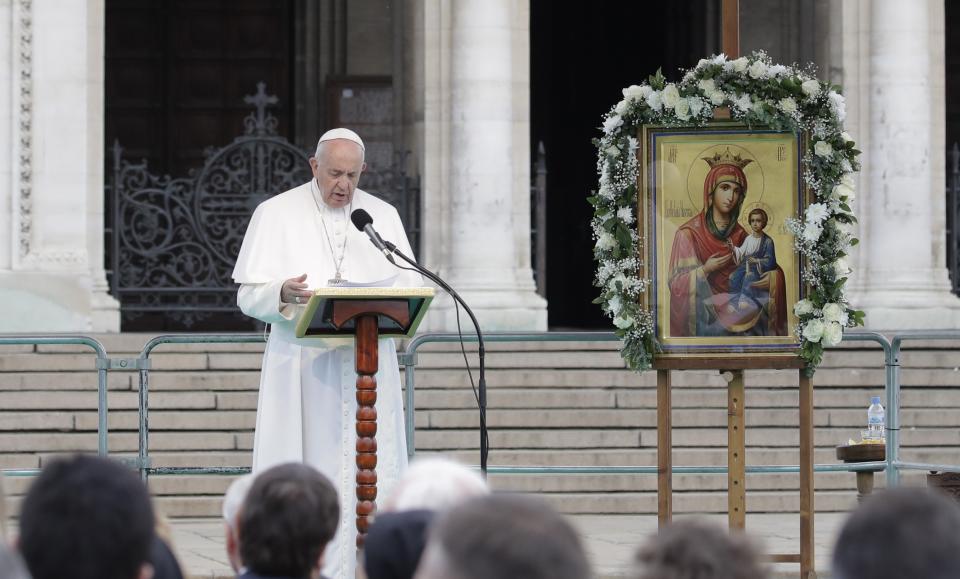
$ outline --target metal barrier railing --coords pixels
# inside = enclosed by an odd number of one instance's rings
[[[244,474],[250,472],[250,467],[153,467],[149,457],[149,407],[148,403],[149,393],[149,358],[154,349],[163,344],[232,343],[265,343],[265,334],[185,334],[183,335],[163,335],[154,337],[144,345],[139,358],[145,362],[139,373],[139,433],[137,467],[142,480],[147,481],[150,475],[199,474]]]
[[[900,461],[899,456],[900,412],[900,391],[901,385],[900,378],[901,372],[900,355],[903,342],[913,340],[960,340],[960,330],[942,330],[938,331],[906,331],[895,334],[891,343],[891,362],[889,366],[890,375],[887,382],[894,387],[888,388],[887,399],[887,464],[887,486],[898,486],[900,470],[914,470],[952,472],[960,472],[960,465],[935,464]]]
[[[150,355],[161,344],[232,343],[261,343],[266,340],[263,334],[185,334],[158,336],[148,341],[137,359],[109,358],[102,344],[95,339],[85,336],[0,336],[0,345],[52,345],[77,344],[90,346],[97,353],[96,366],[98,374],[98,454],[107,455],[107,371],[112,370],[135,370],[139,371],[138,424],[138,454],[135,465],[144,481],[151,475],[194,474],[242,474],[250,471],[249,467],[153,467],[149,455],[149,375],[152,367]],[[878,332],[846,332],[842,341],[870,341],[880,345],[884,355],[887,420],[886,460],[882,461],[842,464],[816,464],[815,472],[847,472],[882,470],[886,472],[887,486],[898,486],[900,470],[933,470],[960,473],[960,465],[934,464],[901,461],[899,457],[900,445],[900,350],[904,341],[953,339],[960,340],[960,330],[902,332],[895,335],[892,342]],[[414,338],[398,356],[399,363],[403,366],[406,380],[405,421],[408,455],[412,459],[415,455],[415,373],[420,348],[425,344],[459,342],[461,336],[451,333],[422,334]],[[657,474],[657,466],[489,466],[488,472],[496,474]],[[606,342],[619,340],[612,332],[502,332],[485,334],[486,342]],[[673,472],[679,474],[725,474],[728,468],[723,466],[673,466]],[[757,465],[746,467],[746,473],[784,473],[799,472],[799,465]],[[6,469],[2,473],[12,476],[31,476],[38,473],[40,469]],[[470,343],[476,342],[476,334],[463,334],[463,341]]]
[[[88,336],[72,335],[21,335],[19,336],[0,336],[0,346],[19,345],[84,345],[93,349],[96,354],[96,361],[95,365],[98,375],[98,420],[97,424],[98,442],[98,454],[105,457],[108,453],[108,430],[107,415],[108,411],[107,388],[107,371],[113,369],[112,362],[120,365],[121,361],[109,359],[101,342]],[[33,476],[39,473],[40,469],[3,469],[3,474],[7,476]]]
[[[418,350],[423,344],[460,342],[460,335],[452,333],[419,335],[410,342],[400,358],[405,370],[406,386],[406,399],[405,420],[407,429],[408,457],[412,459],[415,454],[413,433],[414,415],[415,370]],[[658,474],[657,465],[647,466],[624,465],[617,466],[488,466],[487,472],[494,474]],[[483,334],[485,342],[511,342],[534,341],[554,342],[573,341],[615,341],[619,340],[613,332],[551,332],[539,333],[503,332]],[[882,335],[876,332],[845,332],[843,341],[870,341],[878,343],[883,349],[887,371],[886,387],[888,400],[892,389],[890,365],[893,357],[890,342]],[[889,446],[892,440],[888,437],[888,452],[886,461],[882,461],[842,464],[817,464],[813,466],[816,472],[851,472],[882,469],[890,470],[891,464]],[[726,474],[728,469],[724,466],[672,466],[672,472],[676,474]],[[799,465],[756,465],[746,467],[746,473],[788,473],[801,471]],[[473,343],[477,341],[477,334],[463,334],[463,341]]]

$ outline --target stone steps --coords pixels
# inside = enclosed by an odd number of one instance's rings
[[[493,343],[488,346],[488,416],[492,466],[652,466],[656,464],[656,375],[626,370],[613,342],[547,342],[543,343]],[[163,344],[151,355],[150,392],[151,457],[155,466],[250,466],[262,343],[248,344]],[[57,453],[96,450],[97,378],[90,349],[76,346],[0,347],[0,468],[35,468]],[[960,405],[960,343],[928,342],[903,352],[901,435],[904,460],[960,464],[960,433],[955,416]],[[419,452],[451,454],[475,465],[478,442],[476,404],[457,344],[429,344],[419,351],[416,378],[416,445]],[[860,434],[869,396],[883,394],[883,359],[880,350],[848,345],[828,353],[815,378],[815,461],[835,464],[834,446]],[[720,466],[726,464],[726,383],[717,371],[673,372],[674,464]],[[496,488],[543,493],[569,513],[656,512],[655,475],[502,475],[491,476]],[[798,462],[797,372],[751,371],[746,372],[747,464],[790,464]],[[218,516],[221,496],[231,476],[152,476],[151,485],[159,506],[168,516]],[[119,457],[133,457],[137,448],[138,372],[109,372],[109,449]],[[725,475],[675,475],[677,512],[723,512],[726,508]],[[798,479],[796,474],[748,475],[750,511],[796,511]],[[821,473],[817,475],[817,511],[847,510],[856,496],[852,473]],[[136,357],[149,335],[98,336],[113,357]],[[14,479],[8,486],[16,498],[29,483],[28,479]],[[468,358],[476,362],[475,346],[468,344]],[[922,474],[904,476],[922,481]]]

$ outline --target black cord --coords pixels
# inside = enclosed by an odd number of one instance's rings
[[[464,343],[460,317],[460,308],[458,302],[454,299],[458,335],[462,354],[472,390],[479,409],[480,425],[481,435],[485,444],[481,444],[481,447],[486,449],[487,454],[489,451],[489,440],[485,414],[486,406],[485,400],[481,403],[481,398],[475,385]],[[486,462],[484,459],[482,466],[482,471],[486,476]],[[483,366],[481,361],[481,373],[483,370]]]
[[[389,250],[411,265],[414,269],[422,274],[448,292],[454,301],[457,317],[457,323],[460,342],[472,388],[478,404],[480,424],[480,465],[483,476],[487,476],[487,461],[489,450],[489,441],[486,419],[485,350],[481,329],[478,321],[470,308],[454,289],[437,275],[420,265],[398,250],[394,244],[384,240],[385,244]],[[469,363],[466,355],[459,315],[459,305],[462,305],[470,317],[475,327],[478,341],[479,373],[479,388],[474,385]],[[396,265],[402,269],[411,269]]]

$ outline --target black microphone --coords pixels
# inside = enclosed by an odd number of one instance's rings
[[[391,249],[387,247],[384,241],[373,226],[373,220],[369,213],[363,209],[357,209],[352,212],[351,216],[351,220],[355,227],[366,234],[377,249],[379,249],[391,263],[395,263],[391,254]]]

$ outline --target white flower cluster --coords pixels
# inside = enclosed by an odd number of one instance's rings
[[[845,306],[838,303],[828,303],[818,310],[810,300],[805,299],[795,303],[794,312],[798,317],[807,318],[801,327],[800,332],[803,338],[811,342],[818,342],[827,348],[839,344],[842,338],[843,328],[849,323],[849,316]]]
[[[843,280],[851,271],[844,258],[853,238],[856,154],[851,137],[841,129],[846,111],[843,97],[813,76],[812,69],[801,70],[773,63],[765,53],[761,52],[731,60],[722,54],[700,60],[694,68],[685,72],[680,83],[669,83],[659,74],[646,83],[622,89],[623,98],[603,118],[603,135],[598,144],[599,189],[592,200],[597,212],[593,222],[595,250],[598,266],[595,284],[601,288],[601,305],[623,337],[623,352],[632,367],[649,367],[653,347],[654,314],[640,307],[639,298],[647,289],[650,280],[638,278],[640,263],[634,256],[639,255],[641,241],[636,230],[637,130],[642,125],[702,126],[712,118],[714,107],[729,106],[734,118],[752,125],[767,125],[784,130],[803,131],[811,138],[803,159],[805,185],[813,191],[816,201],[807,206],[801,219],[787,218],[786,225],[795,236],[795,247],[811,266],[804,269],[804,282],[812,288],[810,296],[796,304],[795,313],[800,320],[797,333],[806,344],[834,345],[841,340],[843,327],[860,322],[851,317],[843,291]]]

